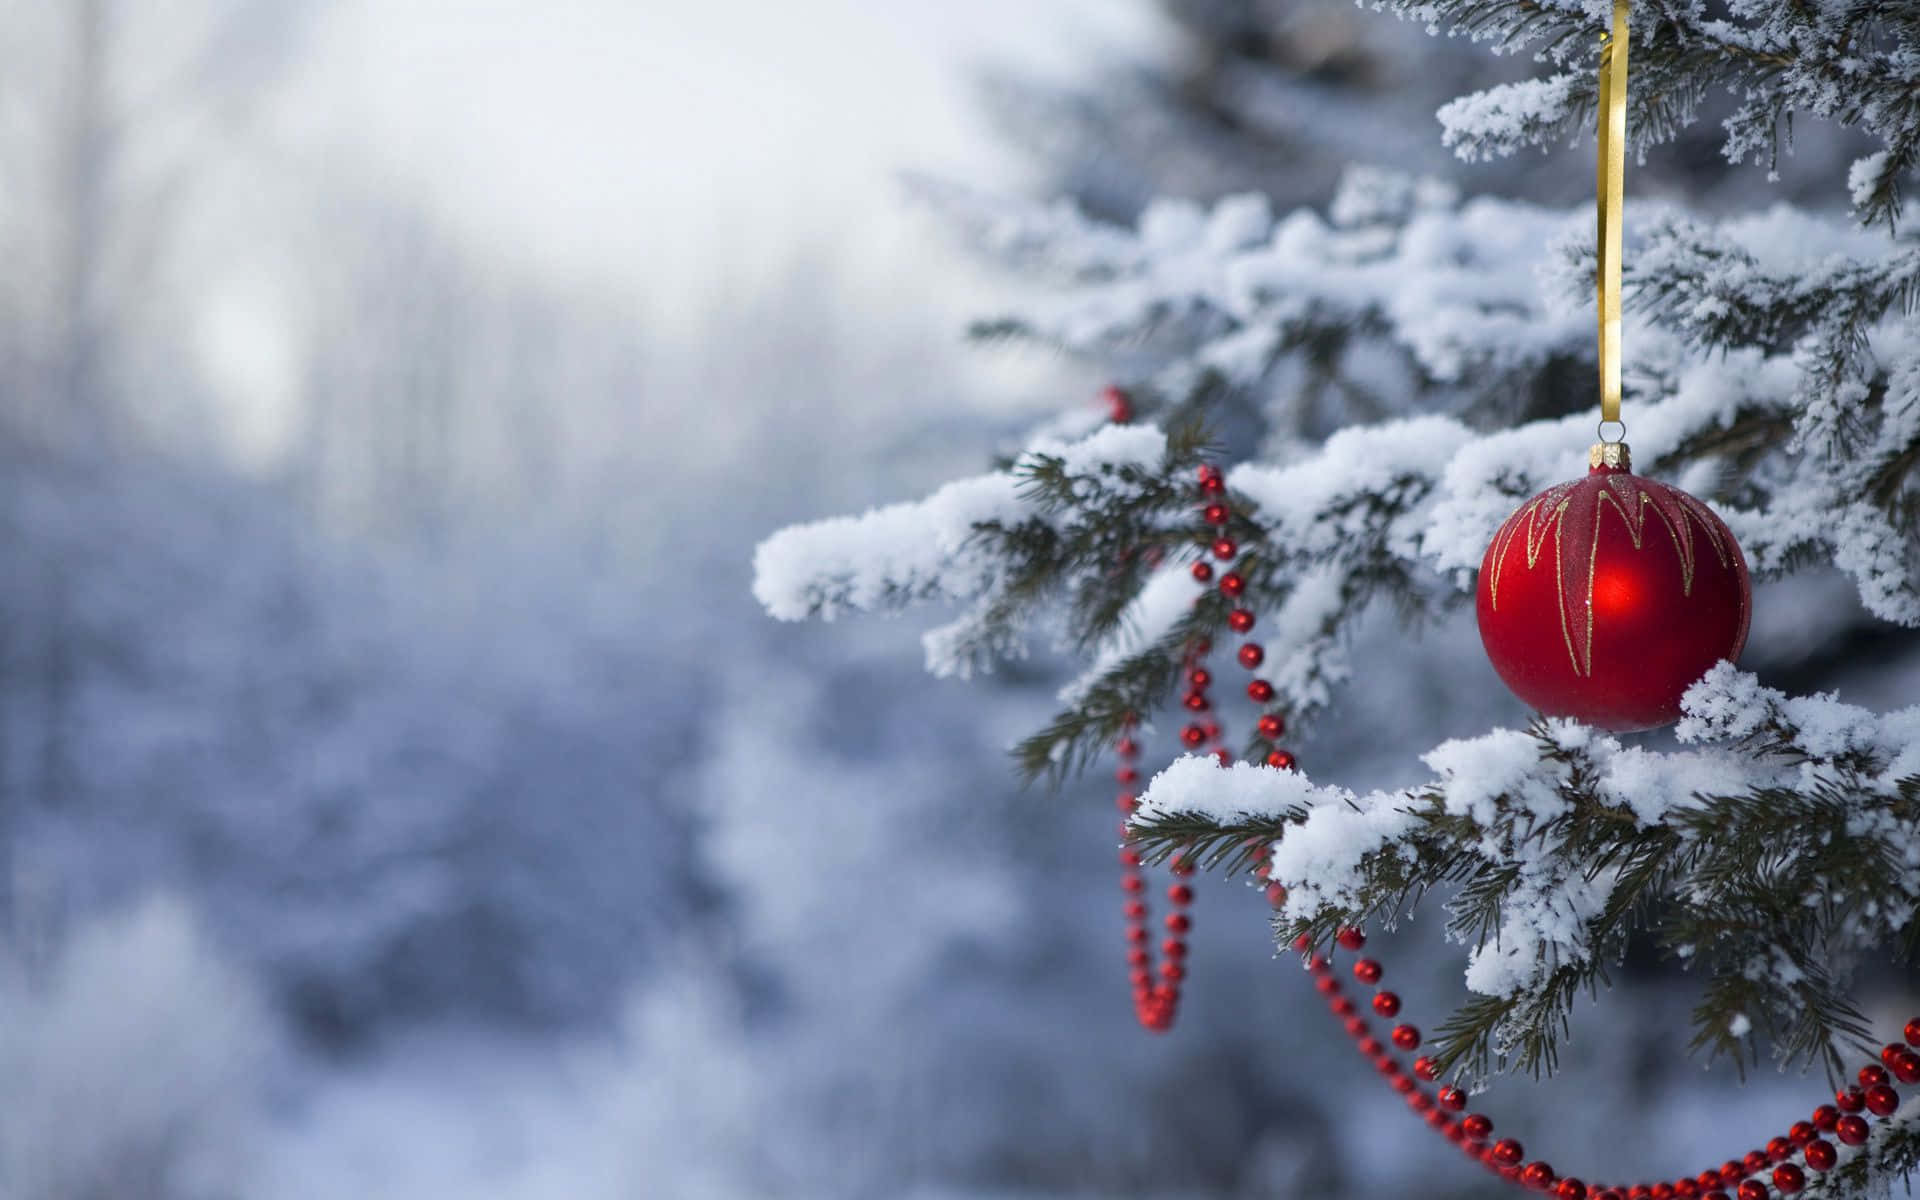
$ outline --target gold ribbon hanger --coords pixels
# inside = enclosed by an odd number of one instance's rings
[[[1626,137],[1626,107],[1629,49],[1628,0],[1614,0],[1612,32],[1602,42],[1598,103],[1598,163],[1597,167],[1599,371],[1603,441],[1605,423],[1621,424],[1621,289],[1622,223]]]

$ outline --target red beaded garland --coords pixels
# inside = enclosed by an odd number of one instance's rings
[[[1245,579],[1236,572],[1229,572],[1221,577],[1219,584],[1219,589],[1222,593],[1231,598],[1236,598],[1242,595],[1245,589]]]

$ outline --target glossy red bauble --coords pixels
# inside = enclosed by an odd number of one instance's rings
[[[1483,559],[1478,586],[1478,623],[1486,650],[1499,676],[1521,699],[1547,715],[1572,717],[1614,732],[1650,729],[1678,720],[1682,693],[1717,661],[1737,659],[1747,639],[1752,592],[1745,558],[1723,520],[1685,491],[1630,473],[1622,447],[1596,447],[1595,465],[1586,477],[1556,485],[1521,505],[1497,531]]]

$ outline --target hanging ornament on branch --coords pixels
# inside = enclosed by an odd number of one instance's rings
[[[1616,35],[1603,44],[1599,91],[1598,286],[1601,439],[1590,451],[1588,476],[1551,487],[1522,504],[1497,530],[1482,562],[1477,597],[1478,624],[1486,651],[1499,676],[1520,698],[1547,715],[1570,717],[1617,733],[1655,728],[1679,719],[1681,694],[1717,661],[1738,659],[1750,627],[1751,589],[1745,558],[1729,529],[1709,507],[1685,491],[1633,474],[1621,416],[1621,267],[1628,49],[1626,0],[1615,0]]]

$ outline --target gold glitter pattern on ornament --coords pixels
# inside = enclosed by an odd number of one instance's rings
[[[1638,478],[1625,472],[1603,476],[1600,487],[1593,489],[1593,507],[1588,513],[1571,513],[1575,493],[1586,480],[1569,481],[1542,492],[1509,518],[1497,533],[1491,551],[1489,601],[1498,612],[1500,583],[1511,545],[1517,537],[1524,541],[1526,570],[1534,569],[1551,534],[1554,551],[1555,580],[1563,637],[1576,676],[1592,675],[1593,605],[1601,515],[1610,506],[1619,516],[1636,551],[1643,548],[1648,512],[1655,514],[1668,533],[1681,568],[1683,596],[1691,596],[1696,570],[1695,525],[1704,534],[1722,568],[1731,564],[1731,550],[1716,518],[1697,498],[1672,488],[1645,489]],[[1569,516],[1590,526],[1588,554],[1568,556],[1565,544]]]

